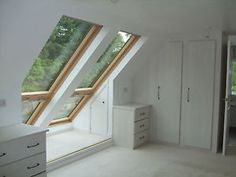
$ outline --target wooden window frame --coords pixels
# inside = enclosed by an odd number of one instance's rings
[[[32,92],[23,92],[22,95],[22,100],[25,101],[35,101],[39,100],[41,101],[31,116],[27,121],[26,124],[33,125],[38,119],[41,114],[47,106],[62,84],[78,62],[91,43],[99,32],[101,30],[102,26],[94,24],[89,31],[76,50],[70,58],[67,63],[62,70],[48,91]]]
[[[76,89],[73,95],[84,95],[84,97],[80,102],[69,115],[68,117],[63,118],[55,120],[52,120],[49,125],[50,126],[66,123],[72,122],[83,108],[87,103],[100,87],[109,76],[114,70],[124,57],[130,50],[138,40],[141,37],[137,35],[132,35],[130,38],[122,48],[118,54],[105,70],[102,73],[99,77],[95,82],[91,88],[82,88]]]

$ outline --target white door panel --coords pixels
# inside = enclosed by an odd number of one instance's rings
[[[176,41],[174,42],[168,42],[166,49],[163,55],[158,62],[157,71],[157,106],[157,137],[159,141],[161,141],[178,144],[179,142],[180,113],[181,93],[181,81],[182,63],[182,59],[183,43],[180,41]]]
[[[106,135],[108,130],[108,88],[109,87],[105,86],[100,93],[96,98],[91,105],[91,133],[101,134],[102,135]]]
[[[185,46],[185,55],[183,65],[183,75],[182,98],[182,109],[181,116],[182,114],[181,127],[181,144],[191,146],[204,148],[209,149],[211,148],[212,128],[213,106],[214,85],[215,49],[216,45],[214,40],[204,40],[200,41],[188,41]]]

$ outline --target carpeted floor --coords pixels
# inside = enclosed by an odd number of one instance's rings
[[[49,162],[58,158],[62,157],[66,155],[82,149],[100,142],[105,140],[111,137],[106,136],[108,137],[88,133],[83,131],[77,130],[70,130],[56,135],[48,136],[47,139],[47,162]]]
[[[197,149],[191,149],[155,144],[149,144],[138,148],[140,149],[132,150],[114,146],[110,148],[63,167],[49,173],[47,177],[80,177],[78,176],[85,177],[236,177],[236,156],[225,157],[220,154],[216,154]]]

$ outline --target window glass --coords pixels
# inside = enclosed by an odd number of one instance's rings
[[[115,58],[124,46],[131,36],[131,34],[125,32],[121,32],[120,30],[112,42],[110,43],[108,47],[102,55],[97,61],[95,65],[91,68],[80,83],[78,88],[88,88],[93,86],[93,85],[103,72],[111,63]]]
[[[24,80],[22,86],[22,92],[48,91],[60,73],[82,41],[93,25],[93,24],[76,19],[66,16],[62,16],[60,20],[54,29],[48,40],[33,64],[28,74]]]
[[[69,115],[80,102],[84,97],[85,96],[74,95],[76,96],[71,96],[64,104],[63,106],[58,112],[54,119],[55,120],[63,118],[70,116]]]
[[[41,102],[37,101],[23,101],[22,104],[22,122],[25,123],[27,122],[30,117],[33,113],[36,108],[39,104]]]

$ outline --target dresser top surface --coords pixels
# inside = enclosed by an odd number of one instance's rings
[[[47,129],[43,129],[38,127],[30,126],[32,125],[20,124],[17,124],[8,126],[0,127],[0,143],[1,143],[23,137],[30,135],[39,133],[48,131]]]
[[[144,104],[140,103],[128,103],[126,104],[118,105],[114,105],[113,108],[122,109],[134,110],[139,108],[150,107],[151,105]]]

